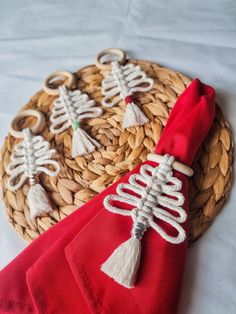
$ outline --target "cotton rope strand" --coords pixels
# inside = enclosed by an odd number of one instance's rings
[[[187,215],[185,211],[182,207],[185,201],[184,196],[180,191],[182,187],[182,182],[177,178],[173,176],[173,168],[174,156],[165,155],[159,165],[155,167],[146,164],[141,167],[139,174],[134,174],[129,177],[129,183],[122,183],[117,186],[116,195],[108,195],[104,200],[104,205],[106,209],[113,213],[132,217],[133,221],[133,226],[131,232],[131,238],[119,246],[105,262],[101,267],[101,270],[117,282],[125,287],[130,288],[134,286],[139,265],[141,250],[141,245],[140,241],[148,227],[152,227],[164,240],[173,244],[178,244],[184,241],[186,237],[185,231],[180,224],[186,221]],[[171,236],[165,232],[165,230],[154,221],[154,217],[169,224],[178,232],[177,236]],[[128,210],[120,208],[113,204],[116,201],[134,206],[133,210]],[[172,214],[167,210],[157,206],[160,205],[175,212],[177,216]]]

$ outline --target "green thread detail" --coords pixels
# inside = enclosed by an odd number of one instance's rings
[[[80,125],[79,121],[74,120],[73,122],[72,120],[72,126],[73,130],[76,130]]]

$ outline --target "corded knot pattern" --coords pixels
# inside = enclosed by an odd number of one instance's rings
[[[15,146],[14,152],[11,156],[11,161],[7,167],[7,173],[9,174],[8,187],[10,190],[14,191],[22,187],[28,178],[30,183],[33,186],[36,182],[36,175],[42,172],[50,176],[57,176],[60,170],[60,166],[58,162],[52,159],[51,159],[56,152],[54,149],[50,149],[50,145],[48,141],[44,140],[43,136],[33,136],[29,128],[23,130],[24,136],[24,140],[20,143]],[[50,170],[45,166],[51,165],[55,170]]]
[[[60,92],[60,96],[54,101],[53,106],[52,113],[50,119],[52,123],[50,127],[50,131],[55,134],[61,133],[71,126],[75,131],[79,126],[79,122],[84,119],[89,118],[96,118],[102,115],[102,109],[97,107],[94,100],[90,100],[87,94],[82,94],[80,90],[71,91],[66,88],[65,84],[59,87]]]
[[[131,216],[133,220],[133,227],[131,233],[132,237],[140,240],[148,227],[152,227],[162,238],[171,243],[176,244],[183,242],[186,237],[185,231],[181,225],[181,223],[185,222],[187,215],[182,206],[185,200],[183,195],[180,191],[182,187],[182,182],[177,178],[173,176],[173,170],[172,165],[174,161],[174,156],[165,155],[163,161],[159,165],[155,167],[146,164],[140,167],[140,173],[131,175],[129,178],[129,183],[122,183],[117,186],[116,194],[108,195],[104,200],[104,205],[106,209],[114,213],[129,216]],[[173,227],[177,232],[176,236],[169,235],[158,223],[158,221],[163,221]],[[135,207],[131,210],[123,209],[114,205],[116,201]]]
[[[150,90],[153,86],[153,81],[151,78],[147,78],[147,76],[145,72],[141,70],[140,66],[129,63],[123,66],[119,64],[120,63],[116,61],[112,61],[112,69],[111,73],[108,73],[105,78],[102,82],[102,94],[105,96],[102,101],[102,104],[107,107],[112,107],[116,105],[121,99],[131,102],[132,98],[127,96],[131,96],[135,92],[145,92]]]

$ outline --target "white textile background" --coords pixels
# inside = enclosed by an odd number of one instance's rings
[[[36,1],[24,0],[0,0],[0,139],[2,143],[10,122],[16,113],[41,86],[43,79],[51,72],[58,69],[67,69],[72,71],[93,62],[97,52],[107,47],[119,47],[127,51],[130,57],[153,61],[182,72],[192,77],[197,77],[216,88],[217,98],[225,114],[234,132],[236,117],[236,2],[232,0],[181,0],[119,0],[115,1],[97,0],[40,0]],[[209,230],[189,251],[179,314],[236,314],[236,204],[236,189],[233,188],[230,200]],[[4,266],[21,251],[26,245],[7,222],[6,215],[1,204],[0,219],[0,267]]]

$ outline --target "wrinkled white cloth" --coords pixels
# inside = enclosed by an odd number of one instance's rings
[[[85,65],[93,63],[96,53],[105,48],[112,47],[122,48],[127,51],[130,57],[151,60],[184,73],[192,77],[197,77],[216,88],[218,100],[233,129],[236,124],[236,57],[236,3],[232,0],[187,1],[125,0],[110,1],[106,0],[41,0],[37,1],[23,0],[2,0],[0,14],[0,137],[2,143],[11,119],[16,113],[42,85],[43,79],[54,70],[64,69],[73,71]],[[235,312],[236,304],[236,230],[235,226],[236,216],[236,188],[233,188],[230,200],[209,230],[189,251],[179,314],[231,314]],[[1,204],[0,219],[0,268],[5,265],[27,245],[7,222],[3,207]]]

